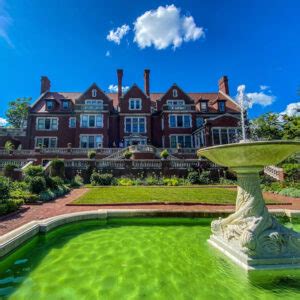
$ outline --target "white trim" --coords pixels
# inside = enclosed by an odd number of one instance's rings
[[[239,109],[241,109],[240,105],[235,101],[228,95],[222,91],[220,89],[219,92],[220,93],[230,101],[236,105]]]
[[[130,106],[128,107],[130,111],[134,110],[142,110],[142,99],[140,98],[129,98],[128,105]],[[131,102],[134,102],[134,108],[131,108]],[[136,108],[137,105],[135,104],[139,103],[139,108]]]
[[[86,114],[82,113],[84,114],[80,114],[80,128],[99,128],[104,128],[104,118],[103,114]],[[87,123],[88,123],[86,127],[85,126],[83,127],[82,124],[82,120],[83,116],[88,116],[88,120]],[[90,116],[94,116],[95,118],[95,126],[90,126],[89,124]],[[100,126],[97,126],[97,116],[101,116],[101,122]]]
[[[79,137],[79,148],[84,149],[96,149],[103,148],[103,143],[104,137],[103,139],[103,134],[90,134],[86,133],[88,134],[80,134]],[[81,139],[83,136],[87,137],[87,147],[85,148],[86,147],[81,147]],[[92,136],[94,137],[94,146],[96,146],[96,147],[89,148],[88,146],[89,142],[89,137]],[[96,137],[100,137],[101,139],[101,146],[99,147],[97,147],[96,144]]]
[[[236,119],[240,119],[240,118],[239,114],[238,116],[230,114],[231,113],[226,113],[224,114],[215,116],[217,117],[211,118],[206,119],[210,121],[210,120],[214,120],[227,116],[232,117]]]

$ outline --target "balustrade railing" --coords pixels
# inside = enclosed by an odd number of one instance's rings
[[[181,105],[179,104],[175,105],[171,105],[167,104],[163,106],[163,110],[170,111],[191,111],[195,110],[195,105],[191,104],[193,105],[187,105],[185,104]]]
[[[268,166],[264,167],[264,173],[269,176],[279,181],[284,181],[284,172],[283,168],[278,167],[274,166]]]
[[[14,165],[18,168],[21,168],[27,164],[29,162],[26,160],[14,160],[6,159],[4,160],[0,160],[0,169],[2,169],[7,165]]]
[[[103,111],[108,109],[108,106],[105,104],[76,104],[75,107],[75,111],[85,111],[98,112]]]
[[[3,127],[5,128],[0,128],[0,136],[26,136],[26,129],[24,128],[9,128]]]

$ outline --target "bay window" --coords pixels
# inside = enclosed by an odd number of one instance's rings
[[[238,128],[232,128],[221,127],[217,128],[213,128],[212,130],[213,144],[216,145],[224,144],[233,143],[238,141]]]

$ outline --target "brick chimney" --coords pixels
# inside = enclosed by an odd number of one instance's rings
[[[221,91],[226,94],[229,95],[229,89],[228,80],[227,76],[222,76],[219,81],[218,83],[219,85],[219,91]]]
[[[144,89],[145,93],[149,98],[150,94],[150,71],[149,69],[145,69],[144,72]]]
[[[47,76],[42,76],[41,79],[41,94],[43,94],[45,92],[50,90],[51,84],[51,83]]]
[[[118,69],[117,71],[118,83],[118,98],[121,98],[122,96],[122,83],[123,75],[123,71],[122,69]]]

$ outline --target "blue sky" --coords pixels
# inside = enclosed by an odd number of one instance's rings
[[[29,0],[0,0],[0,117],[4,116],[8,101],[23,96],[37,98],[40,90],[40,75],[46,75],[50,78],[53,91],[84,91],[92,82],[96,82],[102,89],[108,90],[109,85],[116,84],[116,68],[124,68],[124,85],[138,84],[143,87],[143,68],[151,68],[151,91],[166,91],[171,84],[175,82],[185,90],[192,92],[217,91],[217,80],[224,74],[228,75],[231,95],[235,97],[237,87],[242,84],[246,85],[246,92],[251,94],[255,103],[250,111],[250,117],[269,111],[283,112],[289,103],[300,102],[296,92],[300,85],[300,24],[299,19],[300,1],[295,0],[281,1],[277,0],[179,1],[147,1],[53,0],[49,1]]]

